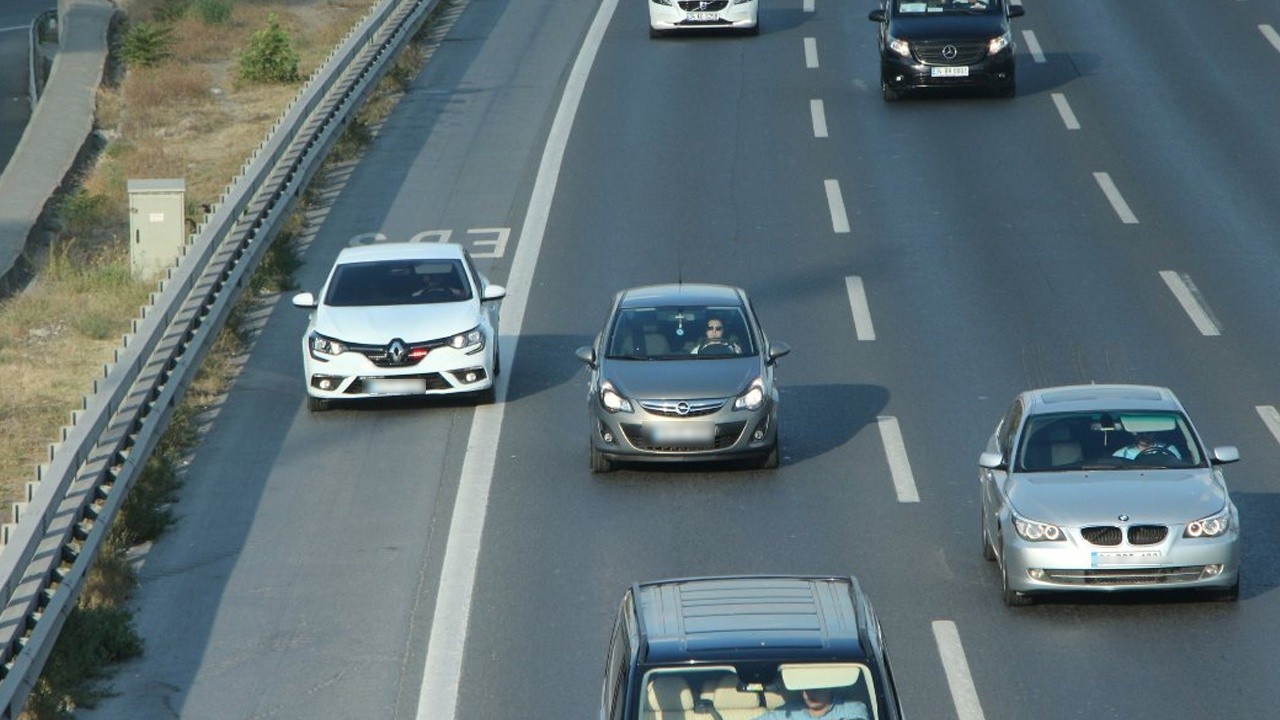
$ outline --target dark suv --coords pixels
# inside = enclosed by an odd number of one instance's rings
[[[878,619],[853,577],[744,576],[668,580],[634,585],[624,595],[608,649],[600,720],[753,720],[762,716],[778,717],[788,710],[835,711],[832,717],[899,720],[903,718]]]
[[[989,89],[1005,97],[1016,95],[1015,72],[1015,46],[1009,19],[1024,15],[1024,7],[1001,0],[885,0],[882,8],[871,11],[868,19],[880,23],[881,87],[885,101],[894,101],[908,91],[927,88],[974,87]]]

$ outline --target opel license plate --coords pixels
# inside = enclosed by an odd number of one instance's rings
[[[654,422],[645,424],[645,430],[651,444],[662,446],[699,447],[711,448],[714,444],[714,424],[707,422]]]

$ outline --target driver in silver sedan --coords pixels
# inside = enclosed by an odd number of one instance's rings
[[[1140,456],[1171,455],[1179,460],[1183,459],[1176,446],[1157,440],[1153,434],[1145,432],[1134,433],[1131,443],[1113,453],[1113,457],[1134,460]]]

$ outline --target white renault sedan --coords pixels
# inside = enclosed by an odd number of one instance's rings
[[[657,38],[672,32],[704,30],[737,30],[753,36],[759,33],[758,14],[758,0],[649,0],[650,36]]]
[[[480,402],[493,402],[495,378],[500,372],[497,342],[498,301],[505,296],[505,288],[490,283],[476,269],[467,251],[459,245],[438,243],[383,243],[342,249],[318,298],[308,291],[294,296],[293,305],[314,310],[301,345],[309,409],[316,411],[327,409],[331,400],[464,393],[474,395]]]

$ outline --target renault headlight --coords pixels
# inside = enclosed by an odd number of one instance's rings
[[[1036,542],[1049,542],[1066,540],[1066,532],[1056,525],[1022,518],[1015,515],[1013,519],[1017,534],[1025,540]]]
[[[308,346],[313,357],[321,360],[325,360],[324,356],[336,356],[348,351],[347,345],[341,341],[325,336],[313,331],[308,337]]]
[[[746,392],[735,399],[733,406],[733,410],[743,410],[754,411],[759,409],[763,404],[765,396],[763,384],[761,378],[756,378],[750,385]]]
[[[630,401],[617,392],[610,382],[606,381],[601,383],[599,394],[599,400],[603,408],[610,413],[625,412],[629,413],[633,411],[633,407]]]
[[[448,340],[448,345],[453,348],[466,351],[469,354],[473,354],[484,348],[484,336],[477,325],[477,327],[462,333],[457,334]]]
[[[1189,523],[1183,533],[1184,538],[1218,537],[1224,534],[1230,527],[1230,509],[1226,508],[1220,512]]]

